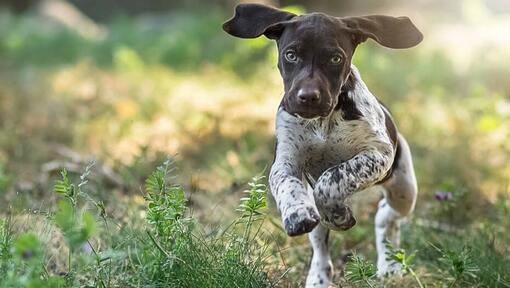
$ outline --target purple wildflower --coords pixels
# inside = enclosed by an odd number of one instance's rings
[[[435,199],[439,201],[447,201],[451,200],[453,196],[451,192],[441,191],[436,191],[435,195]]]
[[[34,254],[32,250],[28,249],[28,250],[23,251],[22,255],[23,259],[28,259],[32,258]]]
[[[83,252],[86,254],[91,254],[92,252],[93,251],[91,246],[88,241],[87,242],[86,241],[82,247]]]

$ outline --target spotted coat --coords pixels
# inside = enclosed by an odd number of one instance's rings
[[[370,92],[362,80],[357,69],[352,64],[350,77],[352,82],[351,89],[339,97],[345,98],[338,101],[350,102],[348,109],[342,106],[332,112],[329,116],[312,119],[305,119],[290,114],[281,108],[277,111],[276,122],[276,136],[277,140],[275,160],[270,171],[270,188],[283,217],[286,226],[293,223],[291,218],[307,217],[311,215],[301,215],[293,208],[304,205],[313,214],[315,205],[318,210],[322,223],[329,228],[337,230],[353,226],[350,208],[343,203],[349,196],[374,184],[383,179],[391,168],[396,151],[387,129],[384,109],[378,101]],[[314,184],[313,195],[307,192],[303,183],[303,174]]]

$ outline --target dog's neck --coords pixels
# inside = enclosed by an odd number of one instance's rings
[[[363,81],[361,79],[357,70],[354,65],[351,65],[351,71],[346,81],[342,87],[337,100],[337,104],[334,109],[334,111],[339,111],[342,113],[343,119],[348,120],[357,120],[362,116],[360,111],[357,108],[354,102],[353,97],[356,88],[358,83],[364,85]]]

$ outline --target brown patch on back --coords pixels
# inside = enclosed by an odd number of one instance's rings
[[[398,132],[396,126],[392,117],[387,108],[381,103],[380,104],[382,109],[385,115],[385,123],[387,131],[388,134],[392,143],[395,147],[395,150],[397,145]]]
[[[394,170],[397,169],[400,157],[401,151],[398,139],[398,131],[395,124],[393,119],[387,108],[380,102],[379,102],[384,113],[385,117],[385,123],[387,132],[390,139],[394,147],[395,153],[393,162],[391,167],[384,178],[375,184],[383,183],[391,177]]]

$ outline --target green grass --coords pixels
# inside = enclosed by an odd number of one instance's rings
[[[172,174],[171,163],[169,159],[149,176],[145,186],[146,216],[144,226],[132,228],[122,237],[117,236],[108,241],[108,234],[113,233],[114,221],[96,209],[97,218],[86,206],[92,204],[98,209],[97,203],[84,190],[93,165],[87,166],[79,184],[72,183],[64,169],[55,185],[55,192],[61,195],[57,209],[42,220],[54,224],[63,236],[68,253],[66,270],[62,276],[53,276],[54,271],[49,271],[44,260],[49,256],[35,232],[13,233],[10,220],[1,223],[0,237],[1,265],[0,276],[2,287],[51,287],[55,285],[66,287],[84,286],[97,287],[127,286],[132,287],[243,287],[275,287],[284,275],[273,267],[272,274],[268,275],[267,258],[267,243],[260,239],[263,233],[260,229],[266,217],[264,212],[267,187],[260,182],[260,178],[254,178],[239,207],[239,218],[226,227],[222,227],[206,233],[203,226],[189,213],[183,189],[170,182]]]
[[[273,259],[285,257],[275,241],[269,241],[277,238],[280,231],[271,231],[271,222],[265,210],[267,188],[260,176],[252,179],[237,209],[237,218],[228,225],[208,228],[192,215],[188,205],[185,190],[172,182],[174,170],[171,160],[167,160],[147,178],[144,193],[145,204],[143,210],[145,214],[141,225],[120,226],[117,219],[107,215],[104,206],[92,198],[86,191],[93,164],[87,166],[76,184],[71,181],[67,172],[63,170],[54,188],[60,199],[56,210],[45,212],[38,225],[54,226],[50,240],[61,237],[63,241],[57,251],[46,250],[47,241],[34,227],[20,231],[14,230],[13,219],[24,215],[12,214],[0,223],[0,278],[2,287],[118,287],[253,287],[276,287],[289,285],[302,280],[294,278],[287,268]],[[404,249],[397,249],[390,246],[388,257],[402,264],[403,279],[391,278],[384,284],[392,288],[402,285],[429,287],[508,287],[510,271],[508,256],[504,252],[509,243],[500,238],[498,233],[488,226],[488,221],[487,226],[466,228],[466,234],[456,236],[431,229],[423,229],[417,225],[404,229]],[[339,280],[339,285],[359,287],[377,287],[384,285],[375,278],[375,268],[371,261],[355,254],[347,262],[344,280]],[[64,259],[64,271],[52,271],[48,260],[65,251],[69,254]],[[501,222],[490,222],[494,226],[508,226],[507,221]],[[508,211],[510,207],[494,208]],[[509,217],[500,210],[502,216]]]

